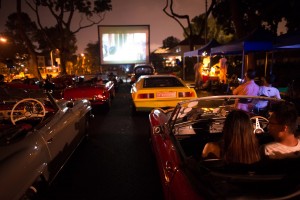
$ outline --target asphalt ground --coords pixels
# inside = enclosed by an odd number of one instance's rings
[[[124,82],[119,88],[113,101],[111,110],[106,113],[102,110],[95,113],[95,119],[92,120],[89,130],[90,135],[88,140],[83,143],[76,151],[69,161],[55,180],[46,194],[44,199],[67,200],[116,200],[120,199],[141,200],[158,200],[163,199],[162,189],[155,158],[150,146],[149,139],[149,125],[148,114],[144,113],[132,116],[131,113],[130,84]]]

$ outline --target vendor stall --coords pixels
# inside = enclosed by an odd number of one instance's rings
[[[216,46],[220,45],[215,39],[211,39],[206,45],[201,48],[197,49],[193,51],[189,51],[184,53],[183,60],[183,66],[185,69],[186,63],[185,57],[196,57],[197,59],[197,63],[200,62],[201,57],[205,57],[210,54],[210,51],[212,47],[216,47]],[[185,70],[183,70],[183,78],[185,81]],[[209,75],[204,74],[203,77],[205,79],[204,77]]]
[[[214,55],[238,55],[236,54],[242,55],[242,66],[241,77],[243,77],[245,69],[245,55],[249,53],[249,52],[262,51],[271,51],[273,48],[272,42],[264,41],[243,41],[241,42],[233,43],[216,47],[212,48],[211,51],[211,56]]]

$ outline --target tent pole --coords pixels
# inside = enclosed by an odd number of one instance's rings
[[[273,74],[273,70],[274,56],[274,51],[271,52],[272,57],[272,61],[270,67],[270,74]]]
[[[183,58],[182,74],[182,77],[184,81],[185,79],[185,67],[186,69],[185,65],[186,67],[185,60],[185,55]]]
[[[264,75],[266,78],[267,73],[268,59],[268,52],[266,52],[265,63],[265,68]]]
[[[241,76],[242,80],[244,77],[244,72],[245,62],[244,64],[245,60],[245,53],[243,49],[242,58],[242,63]]]

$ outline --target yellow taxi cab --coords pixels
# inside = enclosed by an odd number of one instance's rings
[[[131,93],[133,104],[132,103],[133,112],[140,111],[150,111],[154,108],[171,108],[176,106],[178,102],[195,98],[197,98],[197,94],[194,88],[190,88],[186,83],[176,76],[172,75],[143,75],[131,86]]]

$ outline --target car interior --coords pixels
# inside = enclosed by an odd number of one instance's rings
[[[184,110],[179,118],[181,121],[175,124],[173,130],[173,134],[181,149],[185,158],[192,157],[197,160],[203,160],[201,153],[206,143],[211,142],[217,142],[221,140],[222,136],[222,131],[226,116],[233,109],[233,101],[227,101],[225,106],[221,101],[217,102],[217,100],[213,108],[207,108],[200,105],[201,109],[198,109],[193,112],[188,109],[190,111],[186,114]],[[268,122],[269,114],[272,110],[270,109],[267,113],[266,110],[255,111],[250,115],[252,124],[253,122],[254,133],[258,139],[260,145],[262,145],[273,141],[273,139],[268,132]],[[272,108],[272,105],[268,106]],[[300,131],[298,128],[298,134]]]
[[[267,184],[269,189],[279,187],[290,187],[289,194],[281,194],[273,192],[270,199],[276,196],[284,196],[292,194],[298,196],[297,189],[299,185],[299,181],[294,181],[300,178],[300,159],[283,159],[279,160],[263,159],[257,163],[251,164],[231,164],[225,163],[222,159],[213,157],[211,158],[202,158],[202,152],[205,144],[209,142],[220,142],[222,137],[222,131],[226,115],[233,109],[232,102],[227,102],[227,105],[222,104],[213,108],[203,108],[195,112],[183,113],[180,123],[176,123],[173,128],[173,134],[176,147],[181,154],[182,159],[185,164],[184,168],[192,174],[200,179],[205,180],[213,185],[217,183],[216,180],[227,183],[218,189],[225,191],[238,196],[243,194],[238,194],[242,186],[244,194],[249,195],[253,193],[253,186],[258,187],[256,192],[267,192],[260,190],[265,189]],[[254,133],[258,139],[260,146],[274,140],[268,133],[268,121],[269,113],[263,112],[259,115],[254,113],[251,119],[254,129]],[[203,177],[203,173],[207,174]],[[247,188],[252,186],[252,189]],[[236,189],[238,185],[239,190]]]
[[[34,128],[35,128],[51,118],[58,108],[53,106],[54,105],[49,98],[45,98],[47,94],[44,94],[42,98],[36,91],[33,92],[15,89],[11,90],[7,90],[7,88],[1,88],[0,91],[1,96],[0,107],[0,137],[1,143],[4,142],[7,144],[11,142],[15,139],[25,135]],[[18,98],[9,98],[14,96]],[[25,95],[29,98],[24,98]],[[13,115],[10,114],[13,113]]]

